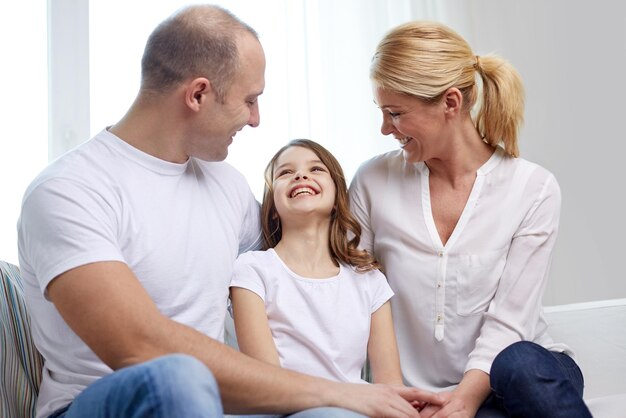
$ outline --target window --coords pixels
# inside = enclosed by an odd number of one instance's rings
[[[47,163],[47,113],[48,109],[47,78],[47,67],[46,6],[45,2],[23,2],[12,1],[3,4],[0,16],[0,39],[2,39],[2,64],[0,68],[0,123],[2,129],[2,140],[0,146],[0,177],[2,187],[0,191],[0,259],[17,264],[17,242],[16,225],[19,214],[22,196],[28,184]],[[20,17],[27,16],[27,20]]]
[[[0,70],[3,95],[0,114],[3,119],[4,139],[0,156],[0,173],[3,179],[3,197],[0,215],[0,258],[17,263],[16,226],[23,191],[47,162],[89,138],[105,127],[118,121],[132,103],[139,87],[141,55],[147,38],[154,27],[177,9],[193,3],[181,0],[136,0],[132,2],[117,0],[51,0],[47,2],[26,3],[11,2],[4,6],[0,28],[2,39],[20,39],[4,48],[9,58]],[[246,128],[236,136],[227,160],[243,172],[259,200],[263,189],[263,169],[275,151],[292,138],[308,138],[318,141],[334,153],[341,163],[349,181],[361,162],[379,153],[396,147],[395,142],[379,133],[380,113],[373,103],[368,75],[369,62],[376,43],[390,27],[416,17],[436,17],[438,10],[430,0],[420,7],[410,0],[372,0],[365,6],[362,0],[269,0],[224,0],[218,2],[258,31],[267,57],[266,89],[260,100],[261,123],[259,128]]]
[[[376,43],[388,28],[410,18],[412,11],[408,2],[402,2],[372,1],[371,7],[364,7],[362,0],[325,1],[297,0],[233,0],[218,2],[256,30],[264,47],[267,61],[265,93],[259,98],[261,123],[257,129],[246,128],[236,136],[227,160],[244,173],[259,200],[263,189],[263,169],[273,154],[291,138],[309,138],[321,143],[336,155],[350,179],[360,163],[378,153],[395,147],[394,141],[382,138],[379,132],[380,114],[373,104],[368,74],[369,62]],[[125,112],[137,93],[140,80],[140,60],[146,40],[156,25],[175,10],[191,3],[187,1],[139,0],[129,2],[120,0],[90,1],[89,23],[91,135],[116,122]],[[345,16],[351,16],[348,26]]]

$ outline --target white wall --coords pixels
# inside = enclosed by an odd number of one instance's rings
[[[563,197],[561,227],[551,277],[544,300],[547,305],[626,297],[626,276],[623,262],[626,258],[626,205],[623,168],[625,151],[626,89],[626,3],[617,1],[528,0],[522,1],[500,0],[471,0],[458,9],[459,1],[448,1],[446,10],[458,12],[447,16],[449,22],[458,24],[459,29],[478,53],[497,52],[509,59],[521,73],[525,83],[527,95],[526,122],[522,132],[521,145],[522,156],[543,165],[555,174],[561,186]]]
[[[289,139],[284,133],[313,137],[335,152],[350,177],[361,161],[372,153],[395,147],[393,140],[382,137],[378,130],[380,115],[372,103],[367,78],[367,66],[376,41],[390,25],[414,18],[438,19],[458,30],[480,54],[494,51],[509,59],[521,73],[527,89],[526,123],[521,134],[522,157],[539,163],[555,173],[563,191],[561,231],[545,300],[547,305],[626,297],[626,285],[621,260],[626,247],[620,238],[626,234],[623,176],[619,171],[624,153],[622,122],[626,108],[621,101],[626,92],[623,78],[626,73],[626,4],[608,0],[585,2],[578,0],[416,0],[410,1],[372,0],[373,8],[363,8],[360,1],[304,0],[299,3],[308,12],[320,13],[325,36],[317,40],[318,54],[307,59],[319,62],[319,72],[311,74],[324,82],[325,91],[307,92],[318,99],[308,111],[311,117],[310,128],[301,130],[291,125],[287,129],[271,130],[270,123],[290,123],[270,95],[276,88],[275,82],[268,79],[267,93],[262,100],[262,126],[255,130],[244,130],[231,151],[233,163],[238,164],[240,156],[250,153],[250,143],[265,143],[276,136],[281,141]],[[16,177],[6,162],[17,160],[20,166],[33,165],[40,168],[45,146],[10,149],[8,143],[20,144],[21,136],[45,139],[45,126],[31,123],[33,114],[46,111],[45,82],[29,74],[33,67],[19,67],[27,55],[45,57],[45,50],[26,44],[18,29],[14,29],[14,41],[9,33],[2,37],[4,55],[1,82],[4,91],[0,116],[4,130],[0,152],[3,195],[12,197],[2,202],[7,211],[2,217],[0,231],[3,236],[11,235],[0,256],[13,262],[14,234],[20,196],[36,170],[31,170],[27,176]],[[26,29],[26,11],[1,17],[4,22],[16,22],[15,28]],[[299,90],[291,90],[291,116],[307,111],[306,106],[292,110],[300,101]],[[254,178],[260,183],[260,172],[267,159],[253,152],[257,159]],[[136,25],[117,18],[116,31],[132,31]],[[328,108],[334,115],[319,124],[319,108]],[[357,54],[354,47],[367,36],[369,45],[360,46],[371,52]],[[112,59],[110,64],[117,68],[123,44]],[[277,60],[272,58],[267,70],[275,73]],[[111,8],[115,2],[95,2],[90,3]],[[7,134],[6,126],[18,127],[17,134]],[[339,29],[347,26],[351,29],[347,35],[339,36]],[[273,25],[289,25],[277,15]],[[139,60],[137,55],[130,64],[136,70]],[[125,108],[116,105],[112,111],[123,112]],[[262,42],[281,41],[267,36]],[[44,26],[42,12],[36,22]],[[105,122],[114,123],[116,118],[109,116]],[[259,24],[262,33],[268,32]]]

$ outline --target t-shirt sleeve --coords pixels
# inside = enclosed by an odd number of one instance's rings
[[[378,270],[373,270],[367,274],[369,274],[370,286],[372,297],[370,308],[370,313],[374,313],[386,302],[391,299],[394,293],[389,285],[387,280],[385,276]]]
[[[244,253],[238,257],[235,263],[231,280],[230,287],[237,287],[246,289],[251,291],[258,295],[261,299],[265,301],[266,295],[266,287],[263,279],[262,266],[254,258],[253,253]]]
[[[260,250],[262,245],[262,237],[260,221],[260,205],[251,192],[248,195],[246,209],[240,236],[239,254],[249,251]]]
[[[87,185],[71,180],[58,178],[48,180],[36,186],[25,196],[18,228],[18,242],[20,253],[20,263],[30,270],[37,279],[43,295],[47,298],[47,286],[57,276],[73,268],[90,263],[102,261],[124,261],[117,239],[117,222],[113,205],[103,195]]]
[[[350,206],[352,214],[359,223],[361,227],[361,233],[359,247],[373,254],[373,244],[374,238],[370,223],[370,211],[368,198],[363,186],[364,167],[360,166],[351,183],[349,188]]]
[[[239,201],[241,205],[242,221],[239,237],[239,255],[246,252],[260,250],[262,246],[262,238],[260,212],[260,205],[254,196],[246,180],[238,171],[236,179],[239,192]]]

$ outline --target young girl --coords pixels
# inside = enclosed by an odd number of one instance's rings
[[[310,140],[297,139],[280,149],[267,166],[262,215],[264,241],[266,250],[244,253],[237,260],[231,285],[231,296],[236,333],[241,351],[260,360],[304,373],[343,382],[362,382],[361,371],[368,355],[374,382],[403,385],[389,301],[393,293],[374,259],[366,252],[357,249],[361,228],[350,213],[347,189],[342,169],[332,154],[320,145]]]

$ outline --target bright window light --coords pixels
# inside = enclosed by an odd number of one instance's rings
[[[47,75],[46,1],[26,2],[11,1],[3,3],[0,15],[0,37],[2,45],[2,65],[0,65],[0,126],[2,126],[2,140],[0,144],[0,176],[2,187],[0,194],[0,260],[18,264],[16,225],[20,210],[22,196],[28,184],[47,163],[47,112],[48,108]],[[17,18],[27,16],[27,19]]]
[[[264,181],[263,171],[271,156],[291,138],[309,138],[320,142],[334,153],[342,164],[349,180],[362,161],[395,145],[392,140],[379,140],[380,113],[373,104],[368,76],[369,61],[375,44],[388,26],[384,4],[380,14],[365,10],[358,0],[345,0],[341,7],[348,10],[335,10],[334,2],[294,0],[238,0],[216,2],[232,12],[258,32],[266,54],[266,90],[259,100],[261,119],[260,127],[254,129],[247,127],[234,138],[227,161],[243,172],[257,197],[261,199]],[[131,2],[119,0],[90,1],[90,80],[91,136],[122,117],[136,96],[140,81],[140,61],[147,38],[156,25],[176,10],[191,3],[187,1],[172,1],[138,0]],[[363,17],[348,26],[335,16],[349,14]]]

